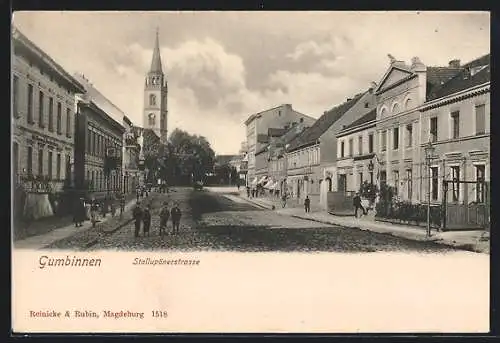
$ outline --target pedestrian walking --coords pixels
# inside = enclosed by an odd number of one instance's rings
[[[109,202],[110,204],[110,208],[111,216],[114,217],[115,217],[116,211],[116,205],[115,200],[114,198],[110,198]]]
[[[168,220],[170,216],[170,210],[168,207],[168,203],[164,201],[163,206],[160,212],[160,236],[162,236],[165,234],[168,221]]]
[[[120,218],[123,215],[125,207],[125,194],[122,194],[120,198]]]
[[[140,202],[137,202],[136,206],[133,211],[133,217],[135,221],[135,227],[134,236],[138,238],[139,234],[141,226],[142,214],[142,210],[140,204]]]
[[[144,210],[143,211],[143,218],[142,216],[143,224],[143,228],[144,236],[149,236],[151,223],[151,205],[148,204]]]
[[[79,198],[75,203],[73,211],[73,219],[75,226],[75,227],[79,227],[83,225],[83,220],[84,222],[86,214],[85,211],[84,198]]]
[[[286,206],[288,195],[287,191],[286,193],[285,191],[282,195],[281,199],[282,201],[282,207],[285,208]]]
[[[90,210],[92,227],[95,227],[96,224],[98,219],[99,204],[95,198],[92,198],[91,202],[91,206]]]
[[[171,210],[171,215],[173,227],[173,234],[175,234],[179,233],[180,220],[182,215],[180,208],[179,208],[177,203],[175,203],[173,208]]]
[[[138,188],[137,186],[136,193],[136,201],[139,202],[140,194],[139,186]]]
[[[356,219],[358,217],[357,212],[358,214],[358,209],[359,209],[363,210],[362,215],[366,215],[367,214],[365,209],[362,205],[361,200],[359,193],[360,192],[357,192],[354,197],[353,200],[353,204],[355,208],[355,215]]]
[[[248,185],[246,188],[247,193],[247,197],[250,198],[250,188]]]
[[[305,212],[308,213],[310,212],[310,200],[308,196],[306,196],[306,198],[304,202]]]

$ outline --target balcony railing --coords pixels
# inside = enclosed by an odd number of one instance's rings
[[[16,187],[21,187],[25,191],[31,193],[53,193],[62,191],[66,182],[69,180],[61,179],[52,179],[47,176],[35,176],[28,174],[18,174],[14,176],[15,182]]]

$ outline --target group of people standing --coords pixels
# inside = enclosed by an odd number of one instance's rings
[[[113,218],[116,214],[117,206],[117,200],[118,200],[120,211],[120,215],[124,213],[126,199],[124,194],[116,196],[113,194],[108,194],[100,202],[94,197],[88,202],[82,197],[78,198],[74,203],[73,208],[73,221],[76,227],[82,226],[84,221],[90,219],[94,227],[100,214],[103,218],[109,212]],[[87,207],[89,207],[89,212],[90,216],[87,215]]]
[[[167,227],[169,218],[172,222],[172,234],[179,234],[180,221],[182,213],[177,202],[173,204],[172,208],[169,208],[168,202],[164,202],[159,214],[160,219],[160,223],[159,232],[162,237],[166,232]],[[137,204],[133,211],[133,217],[135,221],[135,227],[134,236],[139,237],[142,222],[143,232],[144,236],[149,236],[150,232],[152,215],[151,214],[151,206],[149,203],[146,207],[142,207],[140,202],[137,202]]]

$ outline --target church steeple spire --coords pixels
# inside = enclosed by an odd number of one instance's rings
[[[154,48],[153,53],[150,70],[149,72],[152,73],[162,73],[162,67],[160,51],[159,44],[159,30],[157,26],[156,31],[155,45]]]

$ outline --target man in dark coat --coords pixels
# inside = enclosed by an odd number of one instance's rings
[[[310,200],[308,196],[306,196],[306,198],[304,202],[305,212],[308,213],[310,212]]]
[[[150,229],[151,223],[151,214],[150,209],[151,211],[151,205],[148,204],[146,208],[143,211],[142,219],[143,221],[143,228],[144,236],[149,236]]]
[[[164,202],[160,214],[160,234],[162,237],[164,233],[165,233],[169,217],[170,217],[170,210],[168,207],[168,203],[166,202]]]
[[[82,226],[84,219],[85,221],[86,213],[83,198],[79,198],[75,203],[74,209],[73,218],[75,225],[75,227],[79,227]]]
[[[356,193],[356,194],[353,199],[353,204],[355,208],[355,217],[357,218],[358,209],[360,209],[363,211],[363,215],[365,215],[367,214],[365,209],[364,208],[361,203],[361,199],[359,193]]]
[[[173,208],[171,210],[171,215],[173,227],[173,234],[179,233],[179,229],[181,216],[182,214],[180,208],[179,208],[177,203],[175,203]]]
[[[140,202],[137,202],[136,206],[133,211],[133,217],[135,221],[135,232],[134,230],[135,237],[138,237],[139,235],[141,225],[142,215],[142,210],[140,206]]]

